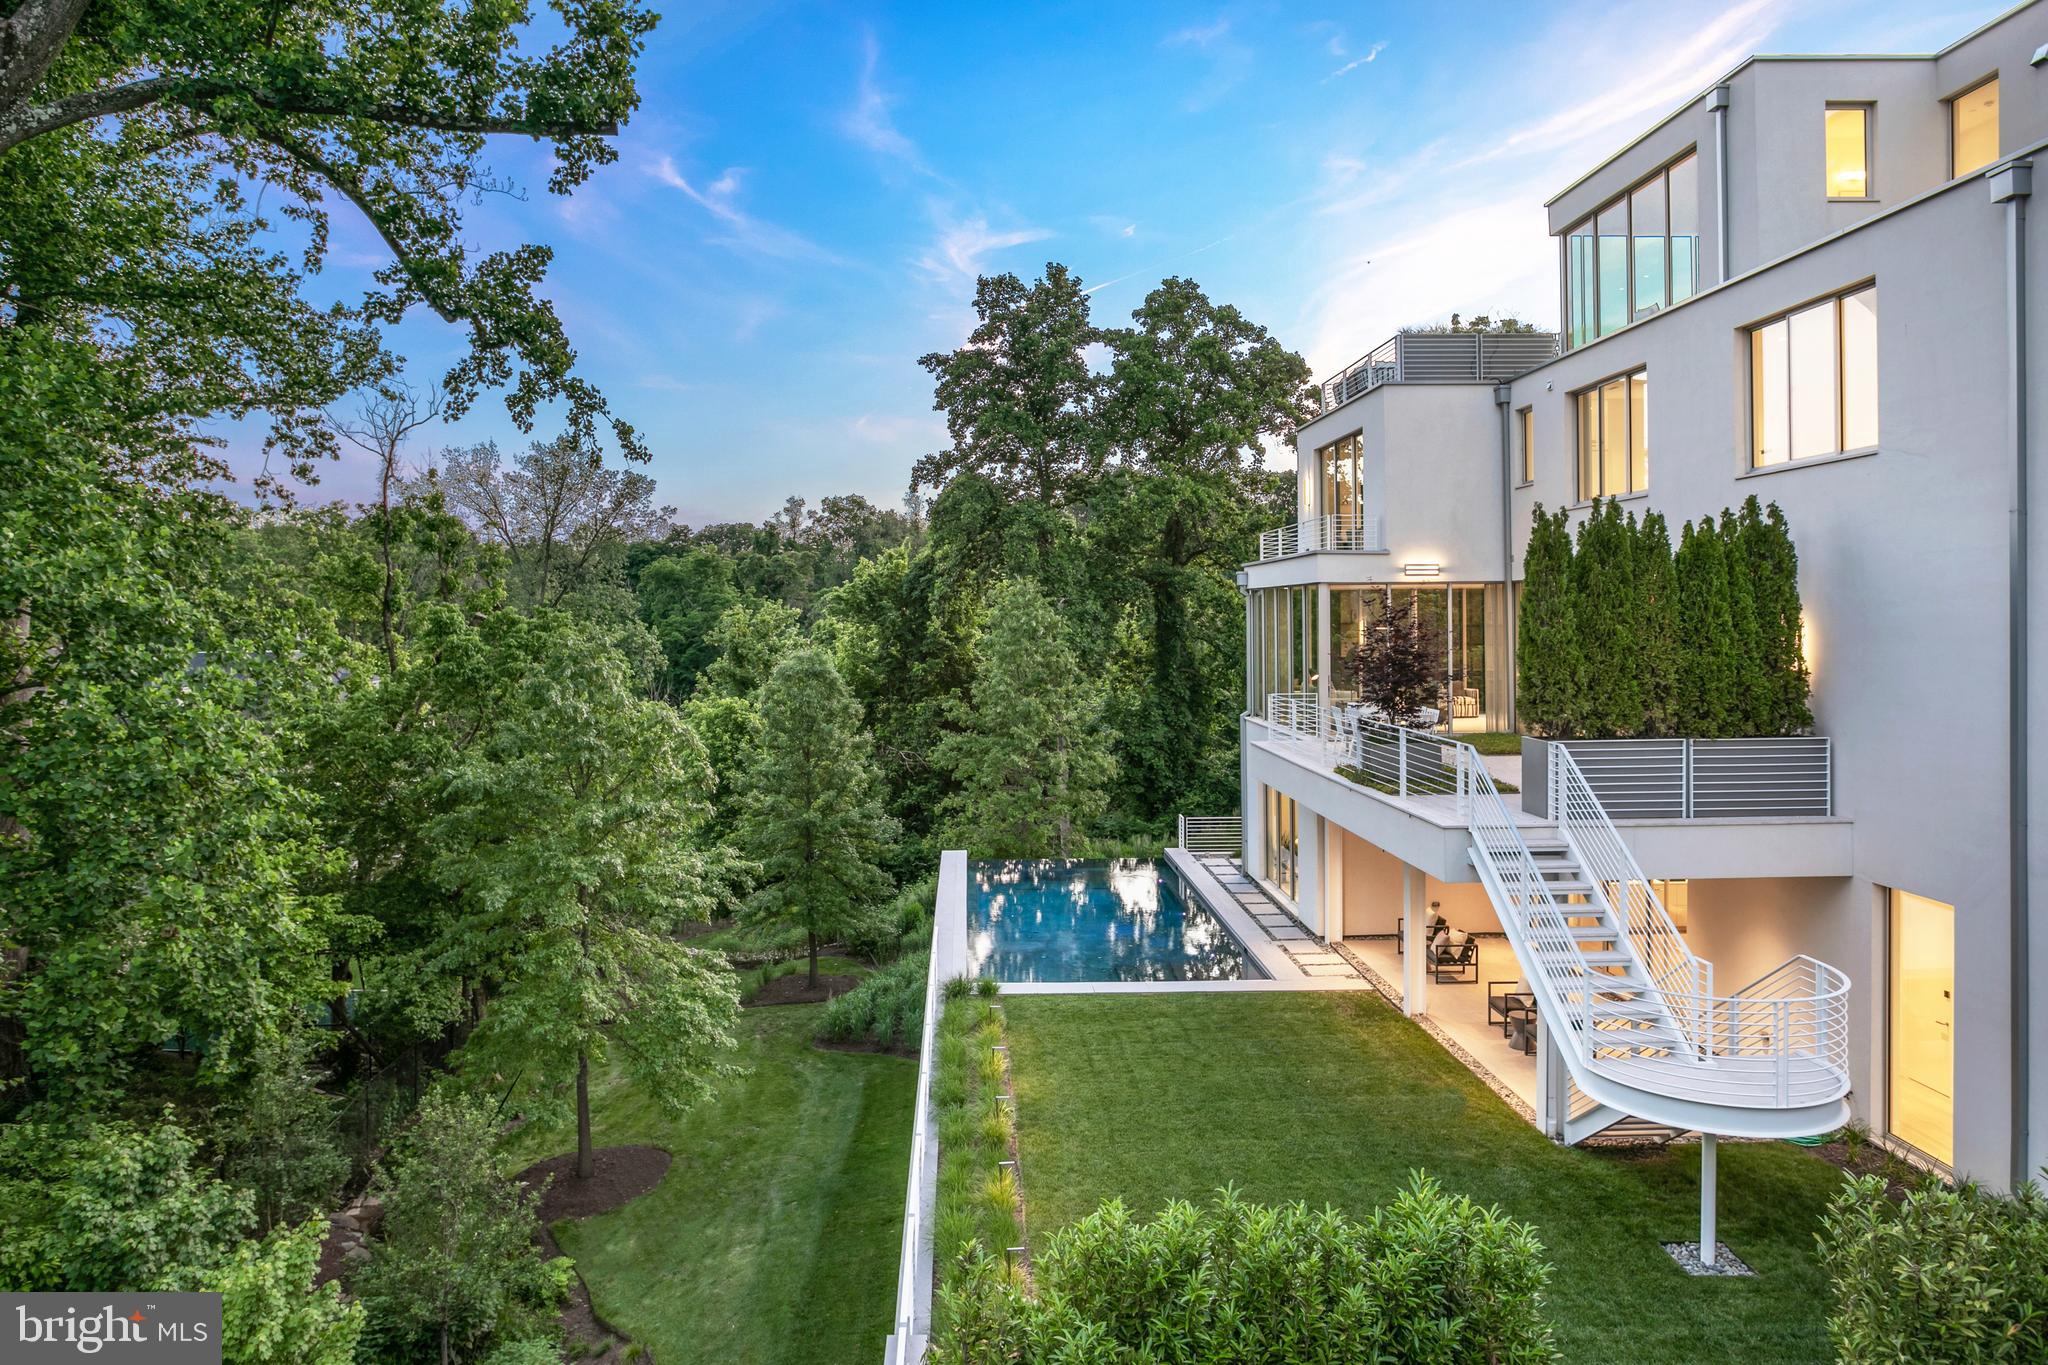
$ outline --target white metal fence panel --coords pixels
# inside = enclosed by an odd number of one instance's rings
[[[1824,736],[1703,739],[1562,740],[1553,745],[1567,751],[1609,815],[1613,819],[1772,818],[1833,815],[1831,740]]]

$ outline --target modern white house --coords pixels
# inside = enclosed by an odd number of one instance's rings
[[[2035,2],[1929,55],[1751,57],[1561,191],[1547,205],[1557,248],[1559,333],[1400,335],[1325,382],[1321,414],[1297,435],[1298,522],[1270,532],[1240,578],[1248,600],[1242,758],[1243,865],[1309,929],[1392,982],[1405,1008],[1527,1099],[1540,1124],[1577,1142],[1625,1120],[1720,1136],[1799,1137],[1858,1121],[1904,1154],[2003,1189],[2048,1166],[2048,922],[2048,794],[2032,756],[2048,735],[2048,635],[2048,519],[2041,511],[2048,373],[2048,214],[2029,213],[2033,159],[2048,146],[2048,5]],[[1797,548],[1813,732],[1759,740],[1525,743],[1521,759],[1481,756],[1461,735],[1516,730],[1516,609],[1533,512],[1613,498],[1673,529],[1754,496],[1782,508]],[[1343,659],[1386,587],[1434,624],[1447,654],[1435,728],[1400,730],[1354,708]],[[1477,937],[1478,970],[1438,981],[1427,936],[1431,916]]]

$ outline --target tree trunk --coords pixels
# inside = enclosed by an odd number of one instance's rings
[[[575,1175],[580,1179],[591,1179],[594,1175],[594,1150],[592,1142],[588,1081],[588,1061],[586,1052],[579,1050],[576,1092],[578,1149]]]
[[[448,1328],[445,1322],[440,1327],[439,1333],[440,1347],[440,1359],[441,1365],[450,1365],[452,1360]]]
[[[816,991],[820,985],[819,966],[819,941],[815,931],[811,931],[807,934],[809,959],[808,984],[811,990]]]

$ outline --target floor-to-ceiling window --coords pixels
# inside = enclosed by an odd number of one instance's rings
[[[1507,678],[1493,662],[1506,656],[1506,613],[1498,607],[1500,586],[1428,584],[1331,589],[1331,688],[1333,701],[1356,700],[1359,694],[1356,678],[1346,661],[1362,640],[1367,627],[1380,619],[1388,601],[1410,605],[1421,628],[1439,644],[1443,661],[1442,688],[1437,705],[1443,724],[1456,731],[1479,731],[1505,728],[1507,705]]]
[[[1890,893],[1888,1029],[1888,1128],[1892,1136],[1945,1164],[1953,1162],[1954,1118],[1954,906],[1894,888]]]
[[[1275,693],[1305,693],[1317,691],[1320,651],[1316,628],[1317,589],[1313,587],[1256,589],[1247,594],[1249,650],[1247,664],[1247,705],[1252,715],[1266,716],[1268,696]]]
[[[1355,432],[1321,448],[1317,451],[1321,486],[1321,511],[1324,516],[1337,518],[1339,531],[1353,530],[1361,524],[1363,513],[1362,485],[1362,440]],[[1340,539],[1333,547],[1346,543]]]
[[[1576,395],[1578,460],[1577,489],[1580,501],[1646,491],[1649,479],[1647,372],[1636,371],[1582,391]]]
[[[1264,786],[1265,860],[1265,878],[1292,900],[1298,898],[1298,863],[1299,859],[1298,812],[1294,799]]]

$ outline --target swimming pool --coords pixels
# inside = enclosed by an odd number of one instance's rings
[[[979,861],[969,864],[968,957],[970,974],[1009,982],[1063,982],[1241,980],[1266,976],[1227,928],[1168,865],[1156,860],[1123,859],[1106,861]]]

